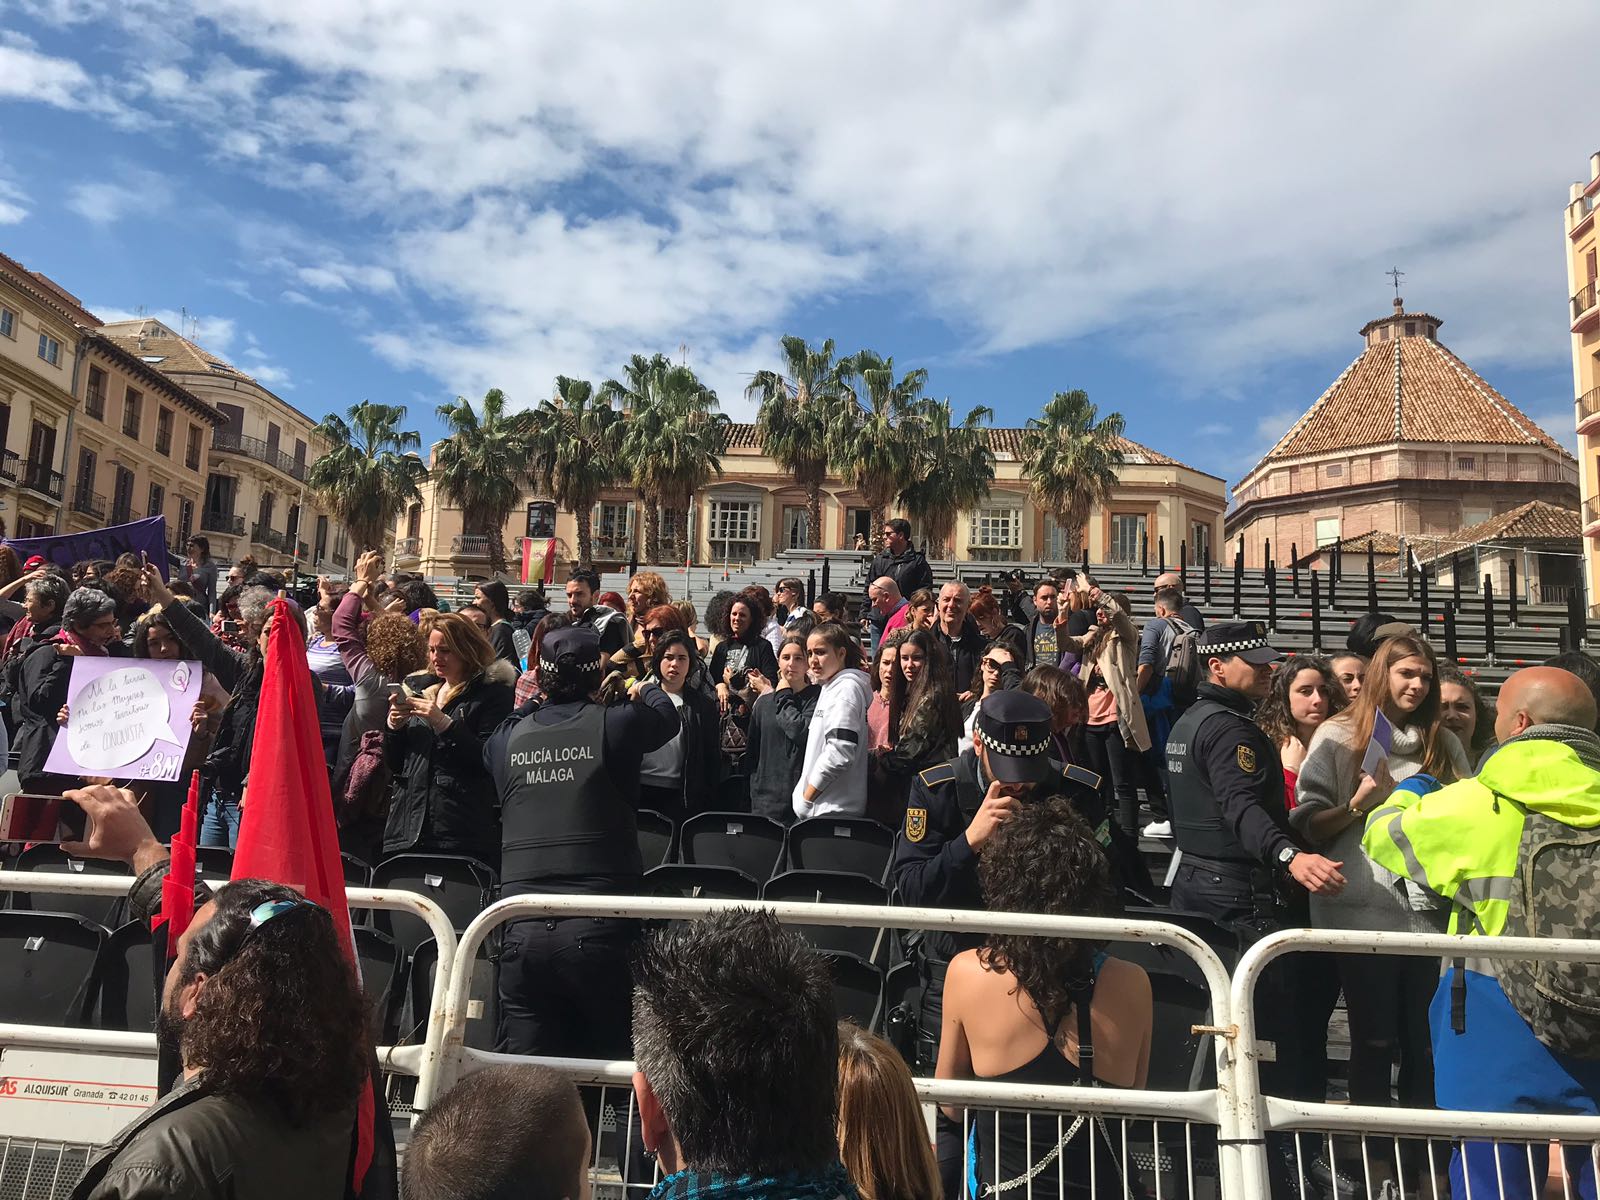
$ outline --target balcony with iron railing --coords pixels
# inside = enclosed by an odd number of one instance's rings
[[[262,439],[240,434],[228,429],[219,429],[213,435],[213,449],[221,452],[240,454],[272,467],[302,483],[306,475],[306,464],[270,445]]]
[[[349,557],[347,551],[336,551],[331,556],[331,560],[337,566],[346,568],[349,564]]]
[[[1587,537],[1600,537],[1600,497],[1591,497],[1583,502],[1583,534]]]
[[[23,465],[21,486],[44,495],[53,500],[61,501],[64,491],[64,473],[52,469],[48,464],[29,459]]]
[[[113,502],[108,522],[113,525],[125,524],[140,519],[140,514],[131,507],[131,503],[125,502],[120,505]]]
[[[135,409],[125,410],[122,425],[122,431],[124,435],[138,441],[140,434],[140,413]]]
[[[252,525],[251,540],[281,553],[292,553],[293,540],[287,533],[275,530],[268,525],[257,522]]]
[[[158,427],[155,442],[156,451],[165,456],[170,456],[172,444],[172,430]]]
[[[105,521],[107,510],[106,500],[104,496],[94,492],[80,483],[75,489],[71,502],[71,508],[73,512],[85,515],[101,522]]]
[[[0,455],[0,477],[8,481],[15,482],[20,472],[20,458],[19,453],[5,449]]]
[[[1575,401],[1577,432],[1582,434],[1600,431],[1600,386],[1590,389]]]
[[[243,536],[244,531],[244,523],[242,515],[206,510],[201,515],[201,529],[206,532]]]
[[[396,540],[395,555],[396,559],[415,560],[420,557],[420,546],[421,542],[419,537],[409,537]]]
[[[1573,326],[1573,331],[1577,332],[1579,324],[1587,322],[1595,314],[1597,303],[1597,280],[1591,280],[1571,296],[1571,315]]]
[[[86,390],[84,407],[87,415],[97,420],[104,420],[106,401],[104,389],[91,387]]]
[[[451,556],[461,558],[488,558],[490,551],[490,538],[482,535],[457,535],[451,539]]]

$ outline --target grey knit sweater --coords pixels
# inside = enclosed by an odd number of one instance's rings
[[[1347,885],[1338,896],[1311,895],[1312,926],[1322,928],[1428,932],[1442,932],[1442,921],[1424,893],[1409,889],[1404,880],[1371,861],[1360,846],[1364,822],[1355,819],[1328,842],[1317,844],[1310,832],[1310,820],[1317,812],[1346,806],[1361,783],[1361,763],[1367,747],[1353,745],[1351,723],[1335,718],[1324,723],[1313,737],[1296,782],[1297,805],[1290,815],[1291,824],[1316,851],[1342,863]],[[1388,765],[1391,778],[1397,783],[1421,771],[1422,731],[1416,727],[1395,727]],[[1453,766],[1454,778],[1466,778],[1472,770],[1457,738],[1448,730],[1440,729],[1441,746]]]

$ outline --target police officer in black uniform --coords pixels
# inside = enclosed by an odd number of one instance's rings
[[[541,893],[637,894],[643,873],[636,823],[641,758],[676,737],[682,724],[670,697],[654,682],[634,685],[631,701],[605,706],[594,701],[602,679],[601,641],[591,627],[571,626],[550,632],[542,642],[536,671],[547,699],[521,707],[490,737],[484,752],[502,804],[502,896]],[[631,953],[639,928],[632,920],[579,917],[512,921],[505,926],[499,970],[500,1011],[497,1049],[507,1053],[617,1059],[631,1054]]]
[[[1248,942],[1280,928],[1309,925],[1308,892],[1335,894],[1345,886],[1339,863],[1302,849],[1288,823],[1282,763],[1277,748],[1252,718],[1256,707],[1271,687],[1272,665],[1281,657],[1254,622],[1212,624],[1198,639],[1197,650],[1206,671],[1195,702],[1172,727],[1167,745],[1171,817],[1179,856],[1170,901],[1175,909],[1207,915]],[[1306,986],[1328,962],[1305,963],[1300,955],[1269,964],[1256,991],[1261,1038],[1275,1044],[1274,1061],[1263,1064],[1263,1082],[1274,1094],[1321,1102],[1325,1071],[1326,1012],[1318,1012]],[[1293,1193],[1295,1146],[1284,1137],[1275,1136],[1271,1163],[1274,1195]],[[1326,1161],[1300,1163],[1312,1192],[1327,1191],[1332,1179]],[[1340,1175],[1339,1194],[1348,1194],[1354,1182]]]
[[[892,872],[898,903],[922,907],[982,909],[984,905],[978,875],[978,856],[993,833],[1031,795],[1066,794],[1094,828],[1108,828],[1097,774],[1074,765],[1062,768],[1051,760],[1051,711],[1045,700],[1017,690],[1000,690],[983,700],[975,726],[974,747],[954,760],[922,771],[914,780],[902,830],[897,837]],[[943,971],[958,952],[983,944],[983,935],[925,931],[918,935],[916,949],[922,983],[917,1056],[922,1070],[931,1074],[936,1060],[942,1016]],[[961,1127],[941,1112],[937,1114],[938,1156],[947,1196],[960,1196]]]

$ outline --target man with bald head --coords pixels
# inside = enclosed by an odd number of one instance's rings
[[[1203,616],[1198,609],[1191,601],[1186,598],[1181,601],[1175,615],[1198,633],[1203,633],[1206,627]],[[1169,589],[1175,589],[1181,594],[1184,589],[1184,581],[1179,572],[1169,571],[1157,576],[1153,584],[1152,594]]]
[[[971,689],[986,642],[975,623],[968,616],[971,600],[970,589],[960,581],[943,584],[938,594],[936,619],[933,632],[945,649],[951,665],[952,677],[959,700],[964,706],[975,697]]]
[[[1541,666],[1518,670],[1501,686],[1494,727],[1500,744],[1474,777],[1440,788],[1420,776],[1408,781],[1368,817],[1362,846],[1375,863],[1441,897],[1450,911],[1450,932],[1490,937],[1527,932],[1593,936],[1600,889],[1600,737],[1596,733],[1596,699],[1582,679],[1560,668]],[[1437,1103],[1442,1109],[1600,1115],[1600,1060],[1592,1006],[1600,1005],[1592,975],[1552,973],[1553,991],[1541,976],[1539,1012],[1528,1008],[1537,965],[1503,960],[1458,959],[1448,964],[1430,1008]],[[1548,1146],[1495,1148],[1491,1143],[1466,1142],[1451,1159],[1452,1193],[1532,1197],[1526,1181],[1547,1175]],[[1568,1148],[1567,1177],[1580,1182],[1573,1194],[1594,1196],[1593,1162],[1586,1152]],[[1528,850],[1540,847],[1540,872],[1528,871]],[[1578,993],[1575,1006],[1559,999],[1561,987]]]
[[[886,634],[904,625],[909,607],[894,579],[886,575],[873,580],[868,587],[869,607],[866,614],[871,641],[872,652],[875,654],[882,639]]]

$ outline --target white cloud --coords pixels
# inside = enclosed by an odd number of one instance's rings
[[[278,230],[257,262],[282,276],[289,304],[364,290],[392,301],[363,335],[381,356],[467,392],[515,381],[534,399],[557,371],[604,374],[630,352],[689,345],[727,399],[795,313],[850,296],[944,320],[958,358],[1089,337],[1170,373],[1177,401],[1192,391],[1246,393],[1266,366],[1360,349],[1354,330],[1387,305],[1383,270],[1399,262],[1410,302],[1446,318],[1445,340],[1477,366],[1559,364],[1567,354],[1560,214],[1569,178],[1584,170],[1594,130],[1570,83],[1586,75],[1600,10],[1569,8],[1558,22],[1527,6],[1479,6],[1466,21],[1447,3],[1199,7],[1071,6],[1036,0],[1000,6],[820,3],[801,7],[596,3],[512,13],[449,2],[378,20],[364,0],[206,0],[207,37],[186,37],[193,7],[145,0],[126,18],[108,4],[101,19],[178,32],[126,58],[120,93],[155,117],[194,128],[217,155],[280,187],[331,200],[350,230],[330,249]],[[72,95],[70,62],[28,60]],[[1270,443],[1313,395],[1251,441]]]
[[[121,164],[114,166],[113,172],[120,182],[86,181],[71,186],[67,193],[67,207],[92,224],[100,226],[111,225],[133,215],[147,216],[165,211],[172,200],[172,189],[167,180],[156,173]]]
[[[3,160],[0,160],[0,225],[19,223],[27,217],[29,198],[20,186],[10,180],[5,174]]]
[[[118,103],[76,61],[42,53],[33,41],[17,33],[0,31],[0,99],[31,101],[65,109],[95,112],[110,116],[126,117],[126,110]]]

